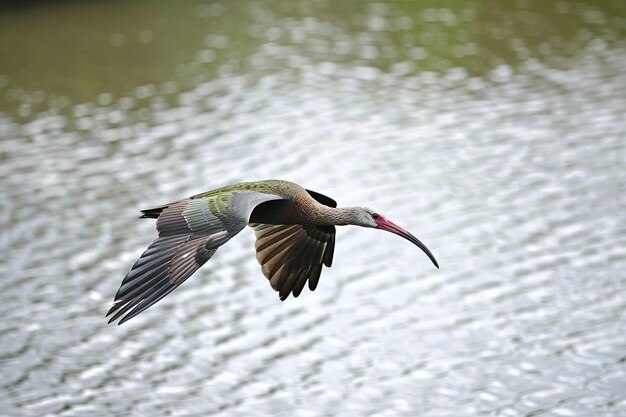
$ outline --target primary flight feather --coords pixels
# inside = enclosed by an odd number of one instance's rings
[[[438,268],[437,261],[427,247],[407,231],[373,210],[360,207],[339,208],[333,199],[290,182],[279,180],[262,181],[241,183],[217,189],[166,205],[142,211],[142,218],[155,218],[158,236],[136,262],[123,280],[107,316],[112,316],[109,323],[121,317],[120,324],[143,312],[174,290],[211,258],[218,248],[247,226],[253,227],[256,237],[256,256],[264,275],[283,301],[290,294],[297,298],[307,282],[312,292],[317,286],[323,265],[330,267],[333,259],[336,225],[354,225],[382,229],[403,237],[421,248]]]

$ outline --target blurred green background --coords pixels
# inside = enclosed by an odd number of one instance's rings
[[[509,71],[530,60],[538,60],[550,66],[566,66],[570,58],[586,47],[602,48],[623,45],[626,32],[626,13],[624,3],[618,0],[594,1],[451,1],[443,3],[436,1],[371,2],[358,0],[296,2],[278,1],[256,2],[238,0],[211,3],[157,0],[153,1],[102,1],[16,2],[3,5],[0,14],[0,110],[14,112],[22,105],[21,115],[45,108],[53,99],[63,97],[62,103],[95,102],[101,93],[110,93],[113,99],[135,94],[141,88],[166,96],[205,81],[233,74],[261,75],[284,70],[297,78],[302,67],[326,63],[372,67],[383,72],[405,76],[431,72],[453,76],[459,71],[471,77],[487,77],[496,67],[505,66]]]

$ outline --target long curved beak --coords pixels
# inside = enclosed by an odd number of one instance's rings
[[[439,267],[438,263],[434,256],[426,246],[418,239],[409,232],[401,227],[392,222],[384,216],[380,215],[376,220],[379,229],[387,231],[393,233],[402,237],[406,239],[420,248],[429,258],[438,269]]]

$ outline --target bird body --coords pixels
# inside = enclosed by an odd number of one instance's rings
[[[337,208],[333,199],[290,182],[281,180],[265,180],[235,184],[196,195],[173,203],[142,211],[142,218],[155,218],[159,236],[140,257],[123,280],[107,316],[112,315],[109,323],[121,317],[120,324],[147,309],[175,289],[213,256],[217,249],[240,231],[247,225],[254,229],[256,237],[255,247],[258,260],[273,289],[279,292],[280,299],[284,300],[290,293],[297,297],[308,280],[309,289],[315,291],[323,265],[331,267],[335,241],[335,225],[354,225],[383,229],[404,237],[423,249],[437,267],[437,262],[426,246],[408,232],[372,210],[360,207]]]

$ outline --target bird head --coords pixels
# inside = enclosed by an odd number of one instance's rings
[[[402,237],[419,247],[429,258],[438,269],[440,267],[434,256],[426,246],[418,239],[405,229],[396,224],[383,215],[369,208],[362,208],[358,216],[359,224],[360,226],[375,228],[387,231]]]

